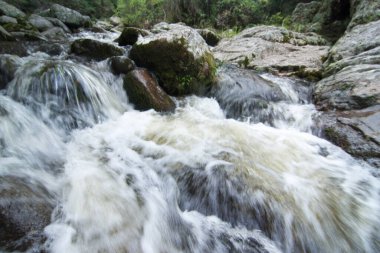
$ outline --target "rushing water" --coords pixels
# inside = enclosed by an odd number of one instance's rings
[[[43,203],[37,207],[47,213],[48,221],[37,232],[29,233],[17,241],[1,242],[0,251],[12,251],[27,240],[32,241],[25,250],[32,252],[139,252],[143,253],[166,252],[237,252],[305,252],[309,253],[330,252],[362,252],[375,253],[380,251],[380,184],[372,167],[351,157],[339,148],[313,135],[317,129],[312,122],[317,113],[309,98],[309,88],[299,81],[265,74],[260,76],[251,72],[228,67],[220,69],[218,86],[210,92],[211,98],[189,97],[177,101],[178,107],[173,114],[161,114],[152,110],[144,112],[134,111],[122,89],[122,78],[111,75],[106,62],[82,64],[64,57],[54,58],[38,54],[23,58],[23,64],[5,92],[0,95],[0,165],[1,194],[16,191],[13,187],[17,186],[22,208],[33,208],[35,199]],[[5,210],[10,200],[0,196],[0,209]],[[31,193],[34,198],[26,199]]]

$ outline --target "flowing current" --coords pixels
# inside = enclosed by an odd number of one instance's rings
[[[268,75],[260,75],[228,65],[219,69],[219,82],[207,97],[189,97],[178,100],[175,113],[161,114],[152,110],[143,112],[134,110],[122,88],[122,77],[112,75],[106,62],[82,64],[64,57],[53,58],[43,54],[35,54],[24,59],[15,77],[0,96],[0,220],[12,211],[16,220],[0,223],[5,229],[0,235],[8,240],[0,240],[0,251],[54,252],[151,253],[159,252],[172,253],[234,252],[238,253],[303,252],[311,253],[330,252],[380,252],[380,183],[374,168],[351,157],[339,148],[316,136],[318,130],[313,122],[318,115],[310,100],[308,87],[300,81]],[[32,228],[18,235],[20,229],[12,229],[9,224]],[[7,231],[16,231],[17,239],[7,235]]]

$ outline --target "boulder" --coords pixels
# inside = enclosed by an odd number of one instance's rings
[[[376,168],[380,168],[380,134],[379,130],[380,120],[380,105],[377,105],[360,110],[341,111],[335,112],[329,112],[323,115],[324,123],[322,127],[323,131],[322,132],[324,137],[336,145],[340,147],[353,156],[362,159],[366,161]]]
[[[0,41],[13,41],[15,40],[13,36],[9,33],[1,26],[0,27]]]
[[[159,79],[161,87],[170,95],[177,96],[192,94],[204,94],[212,85],[215,81],[215,74],[216,70],[214,58],[203,38],[193,28],[178,24],[168,24],[159,24],[152,29],[157,33],[143,37],[139,37],[138,41],[134,44],[130,52],[130,58],[139,66],[147,68],[153,71]],[[161,28],[165,25],[165,29]]]
[[[124,79],[124,88],[126,91],[130,102],[134,104],[136,109],[141,110],[146,110],[153,109],[157,111],[162,112],[173,111],[175,108],[175,104],[172,99],[168,96],[166,92],[162,90],[158,83],[156,78],[146,69],[137,69],[129,72]]]
[[[35,244],[42,244],[45,239],[43,232],[44,228],[50,223],[50,219],[53,208],[53,202],[51,197],[44,187],[40,184],[27,182],[29,181],[22,178],[10,176],[0,176],[0,195],[0,244],[2,250],[16,252],[25,251]]]
[[[62,28],[58,27],[53,27],[49,29],[42,33],[42,35],[50,41],[61,41],[67,38],[67,34],[66,33]]]
[[[328,48],[324,39],[313,33],[304,34],[290,31],[283,28],[268,26],[259,26],[257,27],[249,28],[232,38],[223,39],[213,50],[216,59],[223,62],[232,63],[240,66],[246,68],[269,71],[276,73],[284,73],[288,75],[295,75],[313,80],[321,79],[323,67],[322,62],[327,56]]]
[[[132,70],[136,68],[136,66],[134,62],[132,60],[125,56],[114,56],[109,59],[109,62],[112,70],[114,74],[118,75],[119,74],[126,74]]]
[[[208,29],[198,29],[197,32],[199,33],[209,46],[213,46],[213,47],[217,45],[221,39],[221,37],[219,36],[214,32]]]
[[[15,18],[23,18],[26,16],[25,13],[15,7],[14,6],[7,3],[1,0],[0,1],[0,15],[4,15]]]
[[[139,36],[143,36],[142,37],[149,35],[151,33],[148,31],[143,29],[132,27],[128,27],[124,28],[120,36],[117,40],[120,46],[132,45],[136,43],[138,39]]]
[[[62,28],[66,33],[71,33],[71,31],[63,22],[56,18],[46,17],[45,17],[47,20],[51,22],[54,26]]]
[[[91,20],[89,16],[85,16],[74,10],[65,7],[58,4],[53,4],[49,10],[49,11],[43,14],[46,15],[46,16],[56,18],[63,22],[63,23],[69,27],[69,28],[74,29],[82,27],[90,27],[91,25]]]
[[[0,25],[9,24],[7,23],[16,24],[18,23],[17,19],[12,17],[6,16],[0,16]]]
[[[72,43],[71,48],[71,53],[73,53],[80,56],[84,56],[88,58],[101,61],[113,56],[120,56],[124,54],[125,52],[126,51],[122,48],[115,46],[111,44],[91,39],[77,39]]]
[[[122,21],[120,17],[116,16],[113,16],[109,18],[110,23],[114,26],[118,26],[118,25],[122,24]]]
[[[34,27],[40,31],[45,31],[53,27],[53,25],[50,21],[45,18],[35,14],[33,14],[28,18],[28,22]]]
[[[9,82],[14,78],[14,75],[19,66],[21,65],[22,61],[20,57],[13,55],[3,54],[5,55],[0,55],[0,89],[4,89]]]

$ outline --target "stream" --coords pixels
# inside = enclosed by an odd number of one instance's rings
[[[107,62],[83,62],[64,54],[54,57],[41,53],[22,58],[22,65],[5,91],[0,94],[0,191],[9,194],[0,199],[1,206],[7,206],[26,227],[39,227],[16,241],[0,242],[0,251],[9,252],[18,247],[25,252],[90,253],[177,253],[233,252],[238,253],[304,252],[311,253],[333,252],[372,253],[380,252],[380,184],[376,169],[361,161],[353,158],[338,147],[318,137],[318,113],[310,99],[310,84],[296,79],[256,73],[225,65],[218,70],[219,83],[207,97],[190,96],[176,100],[177,108],[174,113],[159,113],[152,110],[142,112],[134,110],[124,90],[122,77],[111,74]],[[100,38],[90,32],[77,35],[111,41],[117,36],[110,33]],[[17,207],[13,207],[12,200],[6,196],[17,196]],[[40,217],[33,221],[29,217]]]

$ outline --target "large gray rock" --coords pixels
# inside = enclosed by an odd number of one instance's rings
[[[13,41],[15,40],[13,36],[9,33],[1,26],[0,27],[0,41]]]
[[[91,26],[91,21],[90,17],[86,16],[83,15],[76,11],[57,4],[53,4],[48,12],[44,13],[44,15],[55,18],[59,19],[61,21],[70,28],[74,28],[87,27]]]
[[[14,78],[14,75],[17,69],[21,64],[22,62],[20,57],[13,55],[3,54],[5,55],[0,55],[0,89],[4,89],[9,82]]]
[[[17,19],[12,17],[6,16],[0,16],[0,25],[9,24],[16,24],[18,23]]]
[[[53,27],[53,25],[50,21],[43,17],[35,14],[32,14],[28,19],[28,21],[32,26],[36,28],[40,31],[45,31]]]
[[[337,73],[324,79],[317,83],[314,93],[314,101],[320,109],[337,109],[341,110],[360,109],[368,107],[373,105],[380,104],[380,65],[360,64],[346,67]]]
[[[319,79],[322,72],[322,60],[327,57],[328,47],[323,45],[327,42],[319,36],[313,33],[305,34],[289,31],[283,28],[268,26],[259,26],[244,30],[243,32],[232,38],[222,40],[213,50],[215,58],[223,62],[234,63],[242,67],[277,72],[284,72],[288,74],[293,74],[311,79]]]
[[[157,111],[163,112],[172,111],[175,109],[175,104],[173,100],[162,89],[159,85],[156,79],[148,70],[144,69],[136,69],[128,73],[124,79],[124,88],[126,91],[130,102],[134,104],[136,109],[141,110],[146,110],[153,109]]]
[[[331,49],[329,53],[327,64],[330,64],[348,57],[352,57],[369,50],[380,46],[380,20],[363,25],[356,26],[351,30],[345,33],[345,35],[341,37]]]
[[[104,60],[113,56],[120,56],[124,54],[125,50],[122,48],[115,46],[111,44],[91,39],[78,39],[72,43],[71,48],[71,53],[73,53],[80,56],[84,56],[95,60]]]
[[[19,18],[23,18],[26,16],[25,13],[15,7],[14,6],[7,3],[1,0],[0,1],[0,15],[5,15],[10,17]]]
[[[154,34],[139,38],[130,51],[130,58],[139,66],[147,68],[155,73],[159,78],[161,87],[169,94],[174,96],[192,94],[202,94],[211,87],[215,80],[215,67],[214,58],[203,38],[193,28],[178,24],[174,24],[160,23],[153,28]]]
[[[49,224],[54,205],[51,197],[44,187],[38,184],[33,184],[24,179],[10,176],[0,176],[0,183],[0,249],[9,252],[23,252],[29,249],[34,244],[42,244],[45,239],[43,232],[44,227]]]

